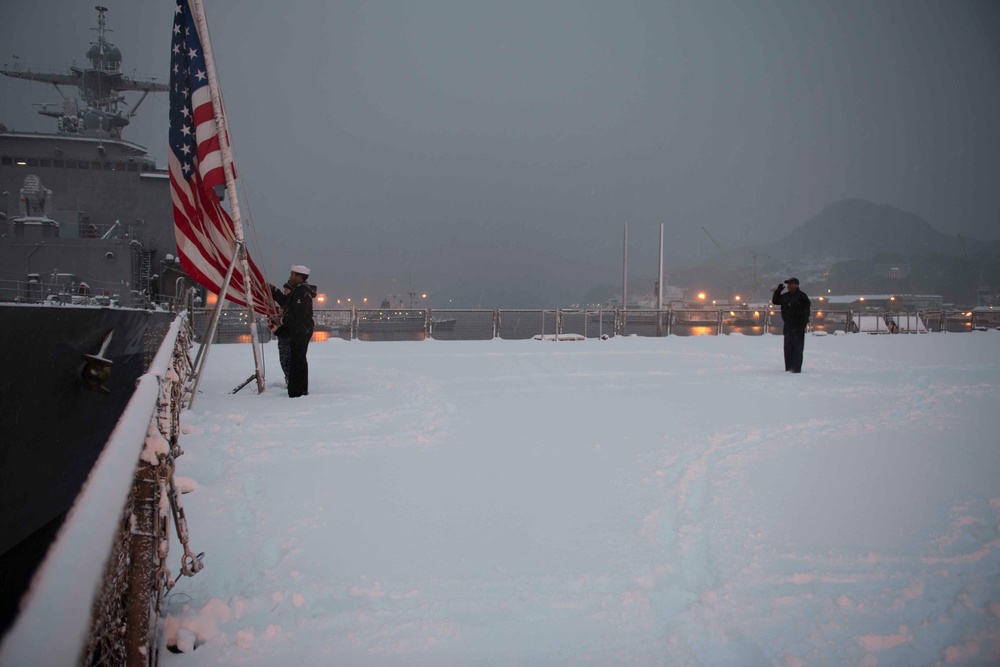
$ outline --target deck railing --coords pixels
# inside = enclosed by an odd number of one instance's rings
[[[718,308],[645,310],[635,309],[570,308],[542,309],[313,309],[316,328],[313,341],[332,339],[373,341],[434,339],[447,340],[525,339],[572,334],[577,337],[592,338],[631,335],[647,337],[713,335],[780,335],[784,325],[778,308],[744,309]],[[952,311],[938,312],[889,310],[860,312],[847,310],[813,309],[810,331],[833,333],[920,333],[936,331],[970,331],[981,325],[974,311]],[[230,315],[221,319],[213,343],[250,342],[249,321],[243,311],[223,311]],[[193,316],[196,336],[203,335],[211,310],[198,309]],[[258,321],[259,338],[266,342],[271,335],[262,321]]]
[[[155,665],[157,660],[158,622],[163,597],[173,582],[167,562],[169,540],[166,508],[170,508],[179,539],[184,548],[179,569],[182,574],[192,574],[201,568],[200,556],[194,556],[187,547],[187,529],[173,477],[174,459],[179,456],[180,412],[191,367],[190,350],[193,334],[186,312],[176,317],[126,408],[54,542],[37,571],[19,613],[0,647],[0,665]]]

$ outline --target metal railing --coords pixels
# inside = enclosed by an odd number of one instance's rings
[[[0,302],[65,304],[103,306],[117,306],[148,309],[154,307],[148,294],[140,291],[127,289],[118,284],[88,283],[79,284],[71,279],[68,274],[45,273],[32,280],[0,280]]]
[[[769,331],[771,316],[765,311],[745,315],[720,309],[710,310],[639,310],[588,308],[558,308],[554,309],[439,309],[387,311],[352,309],[318,309],[313,312],[318,331],[313,340],[339,337],[345,340],[420,340],[428,337],[437,340],[483,340],[496,338],[512,340],[567,335],[594,338],[628,335],[659,337],[670,335],[688,336],[692,335],[741,333],[748,335],[761,335]]]
[[[180,574],[191,575],[201,569],[201,557],[190,553],[185,517],[173,477],[174,459],[183,453],[179,447],[180,414],[191,368],[190,350],[193,334],[186,312],[175,318],[146,373],[139,378],[135,391],[57,537],[35,575],[16,620],[0,646],[0,665],[155,665],[157,661],[158,623],[162,600],[174,582],[166,563],[169,548],[168,521],[161,508],[170,507],[183,551]],[[50,641],[55,631],[59,641]]]
[[[546,309],[317,309],[313,310],[316,327],[313,341],[336,339],[369,341],[412,340],[487,340],[496,338],[512,340],[569,335],[591,338],[631,335],[647,337],[718,335],[781,335],[784,323],[777,308],[738,309],[720,308],[643,310],[635,309],[568,308]],[[813,309],[809,327],[811,331],[857,333],[922,333],[940,331],[970,331],[983,326],[996,326],[973,311],[902,311],[898,310],[864,311]],[[250,343],[249,320],[244,311],[224,311],[212,343]],[[194,309],[194,323],[197,341],[205,333],[210,313],[209,309]],[[267,342],[271,334],[260,317],[257,322],[260,341]]]

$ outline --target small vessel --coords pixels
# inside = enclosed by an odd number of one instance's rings
[[[723,310],[723,322],[725,326],[734,327],[761,326],[765,321],[766,306],[742,305],[738,307],[730,310]]]
[[[430,309],[404,308],[400,296],[390,296],[383,299],[378,310],[358,310],[356,318],[357,338],[364,340],[421,340],[434,331],[454,331],[456,319],[434,317]]]
[[[674,318],[673,322],[675,325],[690,326],[701,326],[718,325],[722,311],[715,309],[703,309],[680,309],[674,310]]]

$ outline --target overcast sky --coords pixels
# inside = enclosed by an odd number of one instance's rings
[[[794,228],[837,199],[855,196],[916,213],[943,232],[1000,239],[1000,3],[991,1],[801,2],[458,0],[361,1],[303,0],[255,4],[226,0],[205,1],[242,184],[268,276],[283,279],[291,262],[313,266],[315,282],[332,293],[381,299],[385,292],[430,291],[434,305],[562,305],[598,283],[620,282],[622,225],[628,221],[630,273],[655,274],[658,225],[665,222],[668,261],[678,263],[715,253],[702,225],[727,247],[763,241]],[[91,1],[3,0],[0,60],[62,69],[86,52],[97,17]],[[173,2],[107,0],[110,40],[121,49],[127,73],[167,80]],[[53,122],[26,109],[26,103],[59,101],[51,86],[4,79],[0,81],[0,120],[13,129],[47,130]],[[144,145],[165,165],[167,97],[146,99],[125,137]]]

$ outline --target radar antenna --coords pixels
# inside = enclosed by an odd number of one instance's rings
[[[168,92],[168,85],[157,83],[154,78],[148,81],[132,79],[124,75],[121,69],[122,56],[120,50],[106,39],[106,34],[113,31],[105,26],[108,8],[98,5],[98,26],[90,29],[98,33],[97,41],[92,43],[86,55],[91,66],[83,68],[72,65],[67,73],[21,70],[16,59],[13,67],[5,65],[0,73],[10,77],[52,84],[64,101],[59,104],[43,104],[39,114],[59,119],[58,133],[113,138],[121,138],[123,128],[129,124],[129,119],[135,115],[140,104],[150,92]],[[141,98],[124,114],[119,107],[125,102],[124,91],[142,92]],[[83,103],[79,109],[75,97],[65,95],[59,86],[77,87]]]

